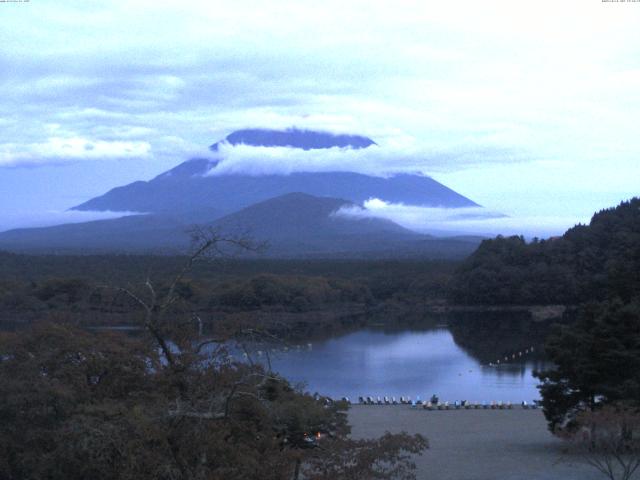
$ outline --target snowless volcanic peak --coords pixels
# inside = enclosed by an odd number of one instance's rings
[[[236,146],[243,145],[254,147],[282,147],[309,150],[336,148],[362,149],[377,144],[372,140],[364,136],[334,133],[291,128],[286,130],[254,129],[245,129],[236,131],[230,134],[222,140],[213,144],[208,148],[213,152],[219,152],[221,146],[226,145]],[[163,173],[158,177],[204,175],[218,164],[219,159],[193,158]]]
[[[372,140],[364,136],[315,131],[292,128],[285,130],[255,129],[247,129],[235,131],[222,141],[232,145],[243,145],[269,147],[291,147],[305,150],[333,148],[333,147],[358,149],[368,147],[376,143]],[[220,141],[210,146],[211,151],[218,151]]]
[[[218,175],[207,175],[225,155],[225,146],[243,145],[266,149],[290,148],[302,151],[315,150],[323,154],[322,149],[365,149],[376,143],[365,136],[314,131],[292,128],[287,130],[249,129],[235,131],[209,148],[214,151],[213,158],[200,157],[188,160],[148,181],[140,181],[118,187],[73,208],[77,210],[106,211],[130,211],[178,215],[196,211],[207,211],[207,220],[213,220],[210,213],[215,210],[218,216],[228,215],[252,204],[289,193],[300,192],[319,197],[341,198],[360,205],[369,199],[376,198],[391,203],[452,208],[477,206],[474,202],[430,178],[420,174],[398,174],[387,177],[382,177],[347,171],[295,171],[289,174],[264,172],[259,175],[243,172],[228,172]]]

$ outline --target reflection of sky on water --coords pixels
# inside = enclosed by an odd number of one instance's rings
[[[347,396],[356,398],[360,395],[385,396],[420,395],[423,399],[436,392],[443,400],[457,400],[486,401],[497,400],[518,402],[539,397],[531,371],[540,367],[538,362],[520,362],[496,368],[483,366],[454,343],[451,333],[445,329],[425,331],[411,331],[392,333],[365,330],[314,344],[312,348],[293,349],[271,355],[273,369],[294,382],[306,382],[309,391],[336,397]]]

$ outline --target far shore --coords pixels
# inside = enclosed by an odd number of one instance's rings
[[[550,434],[542,412],[538,410],[524,410],[519,407],[509,410],[465,410],[429,411],[404,405],[381,406],[352,405],[349,412],[353,438],[372,438],[382,435],[386,431],[393,433],[405,431],[411,434],[420,433],[429,439],[430,448],[422,455],[416,458],[417,478],[423,480],[597,480],[603,477],[595,469],[582,463],[580,458],[566,453],[566,444]]]
[[[465,313],[508,312],[520,313],[527,312],[531,315],[531,319],[535,321],[542,321],[561,318],[568,307],[564,305],[463,305],[443,303],[441,304],[435,304],[427,305],[425,311],[428,313],[437,313],[441,314],[452,313]]]

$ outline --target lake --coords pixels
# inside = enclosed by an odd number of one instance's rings
[[[421,320],[418,325],[399,327],[396,319],[392,319],[386,328],[366,328],[322,339],[315,338],[290,344],[285,350],[281,345],[254,345],[250,348],[252,359],[266,365],[268,351],[273,370],[295,383],[306,383],[306,390],[335,398],[348,397],[354,402],[361,396],[409,396],[414,400],[418,395],[424,400],[436,393],[442,401],[467,400],[481,402],[499,401],[517,403],[540,398],[532,372],[548,366],[541,354],[550,323],[532,321],[526,316],[495,312],[482,314],[453,315],[443,318]],[[136,334],[138,327],[106,327],[110,330],[122,330],[129,334]],[[235,359],[242,357],[241,350],[234,350]],[[11,325],[4,324],[0,328],[12,330]]]
[[[354,401],[360,396],[406,396],[428,398],[435,393],[443,400],[496,401],[521,402],[539,398],[536,379],[532,375],[533,370],[542,368],[544,364],[536,354],[524,353],[524,347],[517,352],[510,345],[495,353],[494,357],[502,359],[500,366],[492,366],[456,343],[453,332],[447,328],[435,328],[424,330],[385,331],[366,329],[325,340],[305,343],[269,354],[273,369],[293,382],[305,382],[307,390],[336,398],[347,396]],[[266,354],[262,351],[254,351],[253,357],[266,365]],[[504,362],[505,352],[515,352],[516,360],[509,354],[509,363]]]

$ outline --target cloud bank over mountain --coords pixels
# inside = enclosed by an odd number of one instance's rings
[[[287,0],[258,16],[254,2],[244,1],[215,5],[195,0],[186,8],[146,1],[105,7],[93,2],[69,5],[41,0],[37,13],[28,8],[14,9],[3,31],[4,52],[0,58],[3,67],[0,142],[34,146],[45,142],[48,129],[57,128],[60,138],[99,141],[147,141],[160,162],[190,152],[206,142],[206,137],[218,137],[245,126],[317,128],[364,132],[388,143],[406,137],[417,143],[420,151],[461,153],[443,165],[449,172],[467,164],[472,155],[477,163],[565,157],[568,151],[585,158],[602,157],[612,146],[626,145],[625,150],[638,151],[633,131],[638,65],[628,60],[637,47],[635,32],[639,12],[627,9],[623,15],[612,5],[546,2],[528,5],[464,1],[455,5],[412,4],[410,8],[330,1],[318,6]],[[581,140],[599,138],[588,147]],[[512,151],[510,157],[494,153]]]
[[[474,164],[477,160],[479,152],[451,151],[435,151],[423,148],[411,142],[396,141],[385,144],[372,145],[364,149],[341,148],[337,147],[325,149],[303,150],[286,147],[268,147],[222,143],[213,159],[218,162],[206,175],[212,176],[243,173],[253,175],[278,174],[288,174],[294,172],[315,172],[350,171],[378,176],[387,176],[394,173],[423,173],[427,170],[437,170],[442,169],[452,162]],[[496,150],[491,153],[496,157],[510,158],[510,152]],[[431,167],[426,170],[425,165]]]
[[[446,208],[417,206],[386,202],[376,198],[372,198],[364,203],[363,207],[357,206],[349,206],[341,208],[336,212],[337,216],[360,218],[381,218],[390,220],[406,228],[419,232],[426,232],[445,236],[470,234],[493,236],[500,234],[507,235],[524,235],[528,237],[547,237],[557,235],[578,223],[588,223],[589,218],[582,218],[577,220],[573,217],[551,216],[542,217],[536,216],[515,218],[481,207]]]
[[[149,179],[186,158],[202,155],[210,141],[245,127],[304,128],[368,134],[381,146],[378,159],[367,163],[368,173],[384,174],[390,167],[382,164],[387,157],[394,167],[423,172],[493,209],[528,218],[532,204],[541,220],[570,205],[567,215],[577,219],[638,193],[640,139],[636,128],[640,101],[639,11],[635,4],[545,0],[525,4],[499,1],[411,2],[402,7],[389,3],[284,0],[266,7],[247,0],[219,3],[194,0],[185,5],[143,0],[133,3],[61,2],[39,0],[37,7],[12,4],[3,9],[0,95],[0,203],[18,209],[16,199],[26,193],[39,198],[42,183],[55,176],[38,208],[47,209],[49,203],[70,207],[78,201],[64,199],[69,191],[84,189],[92,172],[98,185],[84,199],[114,186],[142,178]],[[245,161],[233,162],[224,168],[246,168]],[[51,174],[52,164],[64,174]]]

